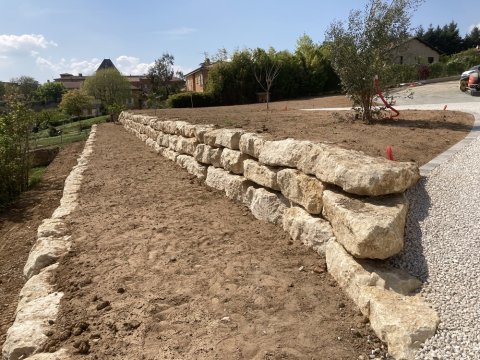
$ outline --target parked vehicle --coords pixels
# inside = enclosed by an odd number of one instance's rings
[[[464,92],[467,90],[468,86],[469,78],[472,73],[480,71],[480,65],[476,65],[462,73],[460,79],[460,89],[463,93]]]
[[[480,71],[474,71],[469,75],[468,86],[469,89],[472,90],[480,91]]]

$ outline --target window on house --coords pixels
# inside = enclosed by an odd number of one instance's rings
[[[204,75],[200,74],[196,77],[196,84],[199,85],[203,85],[203,76]]]
[[[400,56],[399,59],[399,64],[403,64],[403,56]]]
[[[431,64],[434,62],[434,57],[428,57],[428,63]]]

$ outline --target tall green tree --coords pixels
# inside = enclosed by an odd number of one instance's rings
[[[131,91],[130,84],[126,77],[121,74],[117,69],[113,68],[98,70],[96,74],[87,78],[82,86],[82,91],[100,101],[106,109],[114,105],[123,105],[131,96]]]
[[[11,201],[21,192],[27,189],[28,185],[28,175],[30,166],[29,157],[29,152],[30,136],[33,124],[33,111],[29,108],[27,103],[21,100],[16,96],[9,96],[6,100],[6,107],[4,112],[0,116],[0,207]]]
[[[66,91],[65,87],[64,87],[63,83],[57,82],[47,82],[38,87],[36,91],[35,97],[44,104],[54,103],[58,103],[62,100],[62,96]]]
[[[94,98],[79,90],[73,90],[64,94],[61,101],[59,105],[60,109],[67,114],[73,116],[81,116],[84,110],[92,109]]]
[[[171,81],[173,79],[174,73],[173,64],[174,66],[174,56],[168,53],[164,53],[161,58],[155,60],[154,65],[149,68],[147,75],[151,83],[152,89],[154,96],[166,99],[170,94],[172,92]]]
[[[480,27],[476,26],[471,30],[469,34],[466,35],[464,41],[465,49],[474,48],[472,47],[480,46]]]
[[[11,79],[11,83],[16,84],[16,90],[22,97],[26,102],[30,102],[34,99],[36,92],[40,85],[39,82],[32,77],[28,76],[19,76],[21,77]]]
[[[374,77],[386,78],[390,71],[391,62],[390,53],[392,47],[401,45],[409,36],[411,15],[423,0],[393,0],[389,2],[378,0],[369,0],[365,7],[364,11],[352,10],[346,22],[335,22],[331,24],[326,34],[327,41],[331,43],[330,47],[332,64],[341,81],[344,91],[353,100],[354,108],[358,111],[365,122],[370,123],[373,118],[372,106],[375,93],[374,84]]]

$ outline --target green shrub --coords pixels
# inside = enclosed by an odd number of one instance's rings
[[[201,107],[215,106],[214,97],[209,93],[188,92],[179,93],[171,96],[167,100],[167,107],[178,108]]]

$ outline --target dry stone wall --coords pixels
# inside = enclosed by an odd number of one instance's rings
[[[175,162],[209,186],[223,192],[231,199],[246,205],[257,219],[281,226],[295,240],[300,241],[326,257],[329,272],[369,319],[373,328],[381,339],[388,343],[391,355],[398,359],[413,359],[416,349],[429,337],[433,335],[439,322],[438,315],[414,292],[421,284],[413,278],[396,270],[385,269],[382,260],[399,253],[403,248],[405,223],[408,205],[403,193],[417,182],[420,176],[418,167],[412,163],[402,163],[368,156],[360,152],[307,141],[299,141],[292,139],[269,141],[254,133],[248,133],[241,129],[219,129],[212,125],[193,125],[183,121],[160,120],[154,117],[123,112],[119,118],[125,129],[143,141],[156,152]]]

